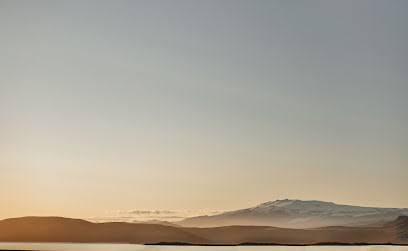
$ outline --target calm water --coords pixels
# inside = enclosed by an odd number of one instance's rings
[[[346,247],[342,246],[318,246],[298,247],[276,246],[234,246],[214,247],[192,246],[147,246],[135,244],[95,244],[59,243],[22,243],[0,242],[0,249],[31,250],[56,251],[231,251],[235,250],[240,251],[338,251],[342,250],[351,251],[408,251],[408,246],[350,246]]]

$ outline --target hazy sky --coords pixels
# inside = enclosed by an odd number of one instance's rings
[[[349,204],[390,207],[408,207],[408,1],[329,1],[237,1],[220,0],[190,1],[7,1],[0,1],[0,218],[28,215],[60,215],[74,217],[98,216],[122,210],[184,210],[197,211],[238,209],[281,198],[314,199]]]

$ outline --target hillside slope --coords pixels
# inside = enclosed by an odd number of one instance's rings
[[[144,243],[160,241],[176,241],[197,243],[200,242],[207,242],[207,240],[197,236],[180,228],[155,224],[137,224],[117,222],[109,223],[93,223],[83,220],[58,217],[24,217],[22,218],[16,218],[0,221],[0,241],[20,242],[18,241],[33,242],[117,242]]]
[[[284,200],[278,200],[264,203],[257,206],[245,209],[232,211],[212,216],[203,216],[188,218],[176,223],[184,227],[213,227],[235,225],[266,226],[271,226],[291,228],[311,228],[336,225],[343,226],[381,226],[386,222],[391,221],[401,215],[408,215],[408,209],[404,208],[383,208],[342,205],[329,202],[319,201],[313,201],[291,200],[286,199]]]
[[[384,227],[328,227],[309,229],[292,229],[263,226],[233,226],[210,228],[187,228],[148,224],[116,223],[93,223],[82,220],[57,217],[24,217],[0,221],[0,241],[19,242],[103,242],[130,243],[148,243],[171,242],[198,244],[226,244],[255,243],[302,244],[311,244],[323,242],[358,243],[408,243],[408,217],[401,217]]]

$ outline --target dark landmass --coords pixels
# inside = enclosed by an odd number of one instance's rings
[[[193,244],[189,243],[169,242],[161,242],[157,243],[148,243],[143,245],[152,245],[185,246],[352,246],[381,245],[402,246],[408,246],[408,244],[383,243],[373,243],[375,244],[367,243],[344,243],[330,242],[326,242],[310,244],[290,244],[268,243],[250,243],[228,244]]]
[[[381,227],[353,227],[335,226],[305,229],[280,228],[267,226],[231,226],[208,228],[197,228],[166,226],[155,224],[142,224],[117,222],[105,223],[94,223],[83,220],[58,217],[28,217],[8,219],[0,221],[0,241],[17,242],[40,242],[113,243],[130,243],[164,245],[393,245],[408,244],[408,216],[401,216]]]

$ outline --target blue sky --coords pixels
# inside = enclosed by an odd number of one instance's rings
[[[397,207],[408,207],[407,186],[408,108],[408,22],[406,1],[176,1],[0,1],[0,199],[10,207],[0,209],[0,218],[33,214],[80,216],[98,215],[106,211],[137,209],[224,210],[244,207],[280,198],[317,199],[349,204]]]

